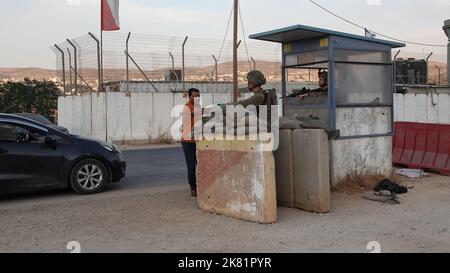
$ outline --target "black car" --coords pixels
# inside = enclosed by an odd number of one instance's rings
[[[122,153],[117,146],[101,141],[67,134],[56,129],[33,120],[15,115],[0,114],[0,193],[36,189],[53,189],[70,187],[79,194],[92,194],[101,192],[109,183],[120,181],[125,175],[126,164],[123,159]]]
[[[23,113],[14,113],[14,115],[15,115],[27,118],[46,125],[50,127],[66,133],[69,133],[68,129],[64,127],[53,124],[52,122],[42,115],[41,114]]]

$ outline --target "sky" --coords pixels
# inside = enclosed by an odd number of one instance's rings
[[[91,32],[99,34],[100,0],[0,0],[0,67],[30,67],[55,68],[55,57],[49,46],[67,39],[80,36]],[[205,38],[223,39],[229,15],[233,4],[233,0],[120,0],[120,11],[121,31],[134,33]],[[450,0],[315,0],[320,4],[346,18],[381,33],[401,39],[423,43],[441,44],[445,45],[448,41],[442,30],[443,22],[450,17]],[[363,31],[328,14],[314,5],[308,0],[241,0],[241,13],[247,35],[298,24],[320,27],[363,35]],[[428,52],[434,52],[437,58],[442,60],[446,55],[446,47],[434,48],[419,46],[408,46],[404,51],[417,52],[426,56]]]

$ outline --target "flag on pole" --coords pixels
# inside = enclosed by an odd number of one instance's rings
[[[104,31],[113,31],[120,30],[119,13],[119,0],[101,0],[101,30]]]

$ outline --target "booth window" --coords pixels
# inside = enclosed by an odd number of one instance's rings
[[[346,50],[336,49],[334,52],[334,60],[337,61],[349,62],[376,63],[387,63],[391,61],[389,61],[390,55],[386,52],[369,51],[355,50]]]
[[[336,106],[357,105],[388,106],[392,105],[392,64],[389,60],[391,56],[386,52],[370,52],[350,50],[335,50],[335,84]]]
[[[303,121],[312,119],[317,123],[322,122],[325,128],[329,128],[329,103],[328,92],[313,92],[319,88],[319,79],[318,74],[320,71],[327,72],[329,61],[328,54],[328,50],[322,49],[313,51],[285,55],[285,61],[286,77],[287,81],[286,85],[287,93],[292,97],[284,98],[285,114],[292,118],[294,117]],[[307,93],[311,95],[304,97],[300,95]]]
[[[326,62],[328,59],[328,51],[326,50],[318,50],[316,51],[308,52],[297,54],[292,54],[286,55],[285,60],[285,66],[289,67],[292,66],[298,66],[317,63]]]

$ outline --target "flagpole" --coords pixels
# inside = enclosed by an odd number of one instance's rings
[[[103,0],[99,0],[101,1],[101,7],[100,26],[100,53],[101,71],[101,78],[99,79],[101,88],[102,89],[98,91],[102,92],[103,90],[103,17],[104,11]]]
[[[105,137],[107,143],[108,141],[108,98],[107,93],[103,86],[104,82],[104,73],[103,52],[103,21],[104,9],[103,0],[101,0],[101,17],[100,22],[101,20],[100,27],[100,49],[101,69],[101,78],[100,80],[101,92],[105,91]]]
[[[100,45],[101,49],[99,50],[101,50],[100,55],[101,53],[101,80],[100,78],[101,86],[101,91],[103,91],[103,84],[104,80],[103,73],[103,31],[101,28],[100,33],[100,39],[101,37],[100,41],[101,47]]]

